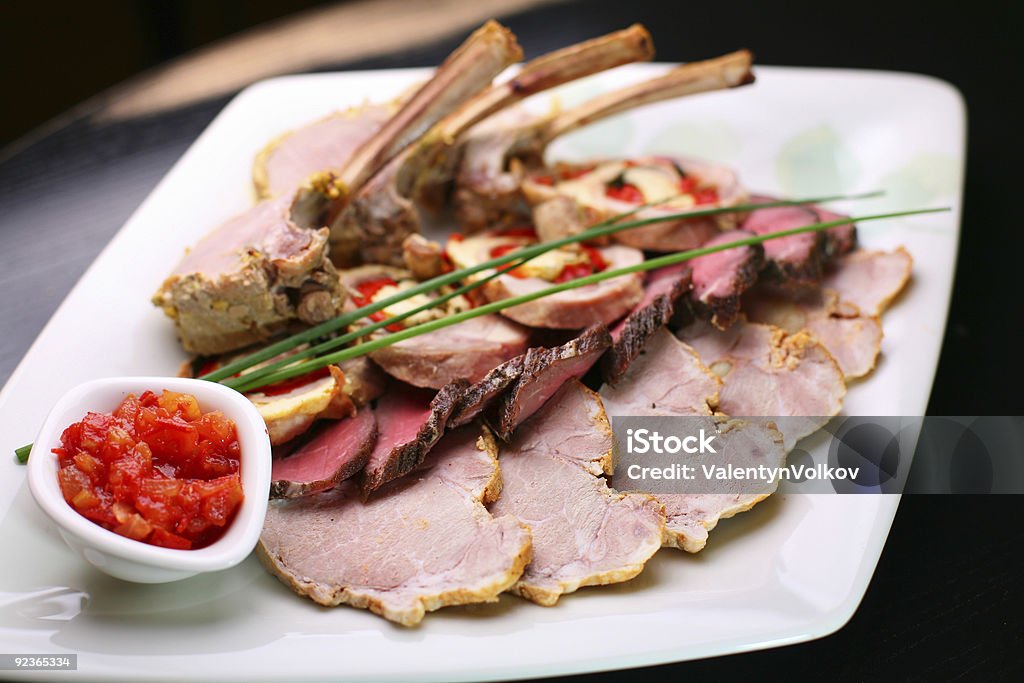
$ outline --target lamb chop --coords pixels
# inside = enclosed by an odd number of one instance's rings
[[[653,53],[650,35],[639,25],[557,51],[529,62],[509,81],[491,87],[446,117],[419,142],[394,159],[355,195],[342,212],[329,215],[326,220],[331,227],[331,255],[337,265],[358,262],[401,264],[401,245],[406,236],[420,232],[420,218],[412,197],[436,195],[439,187],[444,187],[454,174],[459,153],[458,141],[463,133],[488,116],[543,90],[622,64],[651,57]]]
[[[295,196],[263,201],[223,224],[199,242],[184,258],[152,299],[174,321],[185,350],[201,354],[214,354],[256,343],[284,329],[291,322],[318,323],[336,315],[345,301],[335,271],[327,256],[329,231],[315,223],[303,225],[320,204],[339,208],[381,167],[438,120],[487,85],[495,75],[521,55],[512,33],[492,21],[476,32],[441,65],[433,77],[409,99],[387,123],[352,155],[340,172],[325,172]]]
[[[345,604],[369,610],[403,626],[416,626],[427,612],[449,605],[493,602],[520,577],[531,555],[530,530],[512,516],[491,515],[484,506],[502,491],[494,439],[469,426],[447,435],[416,474],[392,484],[364,503],[354,482],[344,482],[330,491],[311,496],[270,502],[257,553],[264,565],[294,591],[326,606]]]
[[[635,107],[688,95],[752,83],[750,52],[741,51],[712,60],[681,66],[662,76],[597,97],[583,105],[554,116],[535,117],[527,120],[492,119],[477,127],[467,139],[454,194],[456,215],[462,228],[471,232],[509,222],[522,222],[530,216],[523,197],[533,206],[532,217],[543,240],[579,231],[606,217],[636,208],[635,203],[607,199],[604,184],[597,188],[598,180],[613,181],[624,168],[605,167],[596,172],[593,164],[558,167],[553,175],[543,168],[545,148],[556,138],[581,127]],[[681,176],[691,177],[692,190],[716,187],[718,204],[740,203],[746,196],[729,170],[695,161],[684,161],[680,165],[664,160],[676,178],[667,188],[660,172],[640,172],[657,185],[648,189],[659,195],[646,198],[651,201],[682,195]],[[656,236],[672,234],[672,224],[652,229],[637,247],[660,246]],[[690,231],[707,232],[718,225],[710,220],[688,226]],[[660,209],[663,213],[687,208],[685,203],[678,201],[671,209]],[[677,239],[667,250],[680,248]],[[643,236],[643,231],[630,231]]]

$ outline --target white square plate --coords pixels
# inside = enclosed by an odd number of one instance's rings
[[[96,680],[183,679],[254,680],[468,680],[533,676],[646,665],[783,645],[827,635],[846,623],[864,594],[899,503],[895,496],[778,496],[719,527],[699,555],[662,550],[637,579],[622,585],[581,590],[548,609],[505,595],[498,604],[440,610],[415,629],[401,628],[359,609],[321,607],[294,595],[250,558],[237,568],[164,586],[131,586],[95,572],[72,556],[29,496],[23,467],[0,457],[0,544],[6,555],[0,583],[0,653],[78,653],[79,675]],[[760,67],[755,86],[655,105],[574,134],[551,149],[552,158],[659,151],[707,157],[735,166],[748,188],[793,196],[886,189],[886,198],[857,203],[859,212],[949,204],[953,213],[863,225],[861,236],[868,247],[906,246],[915,258],[913,285],[885,315],[884,358],[872,376],[849,389],[847,414],[922,415],[927,405],[944,330],[957,248],[965,137],[965,108],[956,90],[932,78],[896,73]],[[148,300],[188,244],[251,202],[250,163],[256,151],[279,132],[347,105],[389,98],[424,75],[420,69],[297,76],[257,83],[232,101],[156,188],[70,293],[0,394],[0,430],[3,453],[32,440],[49,408],[67,388],[86,380],[111,375],[174,374],[183,357],[169,322]],[[664,69],[665,65],[635,65],[564,88],[559,97],[564,104]]]

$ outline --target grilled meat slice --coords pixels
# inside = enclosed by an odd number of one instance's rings
[[[611,345],[611,337],[605,326],[594,326],[586,330],[579,336],[561,346],[549,349],[543,348],[532,348],[525,354],[522,371],[514,383],[497,402],[490,423],[499,437],[508,441],[518,426],[543,407],[560,388],[569,380],[582,377]]]
[[[388,482],[403,476],[414,470],[443,435],[448,418],[460,401],[469,385],[463,380],[444,387],[433,396],[427,391],[394,386],[378,402],[376,413],[378,428],[378,438],[362,474],[360,485],[365,498]]]
[[[612,443],[610,427],[599,398],[577,381],[571,381],[538,413],[521,427],[515,438],[500,454],[504,487],[501,497],[491,507],[492,514],[514,516],[530,526],[533,537],[533,559],[511,591],[541,605],[554,605],[562,595],[584,586],[617,583],[636,577],[661,544],[664,521],[661,505],[649,495],[617,493],[599,475],[610,470]]]
[[[377,424],[372,410],[367,409],[345,419],[323,423],[311,436],[282,457],[276,457],[273,462],[270,494],[272,498],[291,498],[309,495],[333,488],[337,484],[356,475],[366,464],[377,439]]]
[[[726,415],[750,417],[761,416],[775,418],[785,438],[787,453],[799,439],[821,427],[820,420],[782,420],[790,417],[827,418],[839,413],[846,390],[842,371],[827,349],[806,332],[788,334],[782,329],[768,325],[739,321],[726,331],[718,330],[706,323],[698,321],[680,331],[679,336],[699,353],[701,362],[724,381],[719,396],[719,410]]]
[[[709,315],[713,325],[721,329],[727,329],[736,319],[740,312],[740,296],[755,284],[763,264],[764,250],[760,244],[755,244],[699,256],[691,261],[693,286],[692,298],[698,310]],[[734,242],[753,235],[745,231],[736,230],[723,233],[702,245],[708,247]]]
[[[680,264],[649,272],[645,286],[644,298],[628,316],[613,327],[611,331],[613,342],[612,346],[599,362],[604,382],[614,384],[620,380],[630,365],[643,350],[652,335],[669,323],[675,311],[676,302],[689,290],[691,273],[687,266]]]
[[[447,435],[415,475],[393,483],[365,503],[360,500],[357,486],[348,481],[327,492],[292,500],[271,501],[257,553],[266,567],[296,592],[326,606],[345,604],[369,610],[403,626],[415,626],[429,612],[445,606],[497,601],[499,594],[514,584],[530,559],[530,530],[510,516],[494,518],[483,505],[497,497],[501,487],[494,440],[469,427]]]

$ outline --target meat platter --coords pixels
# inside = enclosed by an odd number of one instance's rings
[[[3,481],[3,535],[26,553],[26,563],[8,577],[4,627],[20,648],[47,643],[90,657],[94,678],[130,677],[157,657],[186,662],[177,672],[239,674],[229,666],[242,649],[253,655],[246,677],[501,677],[574,672],[676,660],[805,640],[837,629],[852,613],[869,580],[897,501],[887,497],[773,497],[696,540],[684,527],[664,533],[664,512],[648,498],[618,499],[602,482],[604,445],[536,460],[544,435],[565,434],[557,418],[574,415],[592,437],[603,414],[622,410],[651,384],[645,371],[663,354],[680,368],[679,344],[696,348],[705,367],[723,360],[743,367],[735,348],[789,344],[789,351],[815,358],[813,384],[842,386],[803,414],[923,414],[942,336],[955,256],[962,168],[963,108],[947,85],[909,75],[756,67],[757,83],[733,90],[667,100],[612,116],[552,140],[545,157],[581,185],[588,174],[623,177],[620,187],[660,182],[658,177],[722,178],[714,183],[722,202],[731,181],[719,167],[732,169],[743,186],[773,196],[814,196],[884,188],[897,189],[875,203],[883,208],[904,208],[909,200],[954,206],[954,212],[892,223],[886,229],[858,226],[859,253],[887,253],[899,271],[913,261],[912,278],[885,314],[880,360],[821,353],[818,336],[771,338],[769,324],[779,324],[772,293],[738,303],[714,280],[719,263],[694,266],[688,291],[698,315],[688,338],[659,327],[644,336],[643,359],[615,369],[606,354],[631,332],[613,325],[643,301],[645,279],[584,306],[579,318],[562,323],[554,305],[502,316],[484,333],[497,360],[463,380],[462,395],[479,386],[494,366],[524,357],[506,373],[489,430],[443,396],[453,377],[423,376],[400,350],[370,358],[390,378],[375,407],[378,431],[417,425],[410,438],[419,443],[430,419],[464,425],[445,434],[442,423],[417,462],[401,497],[387,492],[398,477],[389,461],[316,496],[348,511],[347,548],[358,547],[364,524],[379,529],[400,514],[381,505],[390,499],[415,511],[453,495],[449,509],[467,509],[461,522],[441,515],[429,523],[466,525],[493,547],[468,584],[449,574],[439,580],[442,589],[388,597],[348,587],[343,601],[338,590],[283,559],[282,540],[295,536],[287,521],[300,498],[281,498],[269,516],[263,558],[285,582],[268,575],[255,558],[218,575],[206,575],[164,588],[122,586],[74,564],[32,507],[14,464]],[[251,205],[253,157],[279,135],[364,100],[387,103],[430,73],[419,70],[285,77],[246,90],[213,123],[129,222],[75,289],[2,393],[4,431],[13,446],[32,440],[31,430],[55,396],[77,381],[107,374],[177,374],[186,356],[162,312],[137,291],[122,291],[119,278],[133,275],[159,291],[186,247]],[[623,548],[617,563],[574,574],[563,567],[533,564],[523,549],[529,542],[516,519],[517,483],[561,481],[572,497],[612,505],[611,522],[649,530],[637,547]],[[664,76],[672,67],[660,64],[622,66],[555,91],[561,112]],[[587,189],[562,188],[562,179],[526,169],[542,209],[536,231],[557,230],[566,200],[579,201]],[[120,311],[123,324],[113,329],[94,323],[95,338],[111,351],[95,357],[67,359],[64,333],[99,309]],[[507,392],[523,384],[523,371],[545,378],[553,372],[566,377],[546,395],[561,411],[547,411]],[[366,547],[361,563],[405,562],[401,547],[428,565],[439,543]],[[401,262],[401,240],[354,241],[379,267],[413,269],[422,259]],[[175,652],[150,652],[134,666],[116,655],[128,650],[145,655],[147,637],[188,623]],[[300,286],[295,308],[315,321],[331,287]],[[766,245],[745,259],[773,264],[777,277],[807,277]],[[598,394],[569,378],[607,369],[617,380]],[[708,376],[706,410],[750,395],[727,392]],[[600,245],[601,258],[615,264],[639,251],[635,244]],[[552,96],[540,95],[512,113],[535,117],[550,111]],[[551,341],[544,353],[520,338],[523,329],[547,329]],[[861,301],[859,331],[877,340],[871,301]],[[806,319],[827,326],[829,303],[801,304]],[[391,620],[346,607],[321,608],[284,585],[321,602],[354,602]],[[346,249],[345,219],[324,235],[325,245]],[[457,592],[470,604],[429,611]],[[469,233],[461,244],[511,235]],[[472,197],[454,209],[473,222]],[[425,225],[425,239],[445,240],[445,231]],[[474,254],[445,251],[457,268]],[[661,161],[667,154],[684,158],[681,171]],[[496,491],[492,470],[501,468],[505,492]],[[234,349],[195,345],[205,356]],[[741,339],[725,351],[717,334]],[[340,671],[331,652],[349,652]],[[754,225],[712,225],[716,233]],[[729,413],[767,412],[736,404]],[[424,421],[420,398],[434,401]],[[829,211],[851,212],[851,205],[829,204]],[[528,278],[509,278],[504,287],[521,286]],[[343,281],[355,268],[338,266]]]

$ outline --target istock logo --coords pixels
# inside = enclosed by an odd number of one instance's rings
[[[627,429],[627,448],[629,453],[640,454],[652,453],[663,454],[677,454],[681,452],[689,454],[713,454],[718,453],[711,443],[717,438],[715,434],[707,435],[704,429],[700,429],[698,435],[685,436],[681,438],[675,435],[664,436],[658,432],[647,429]]]

